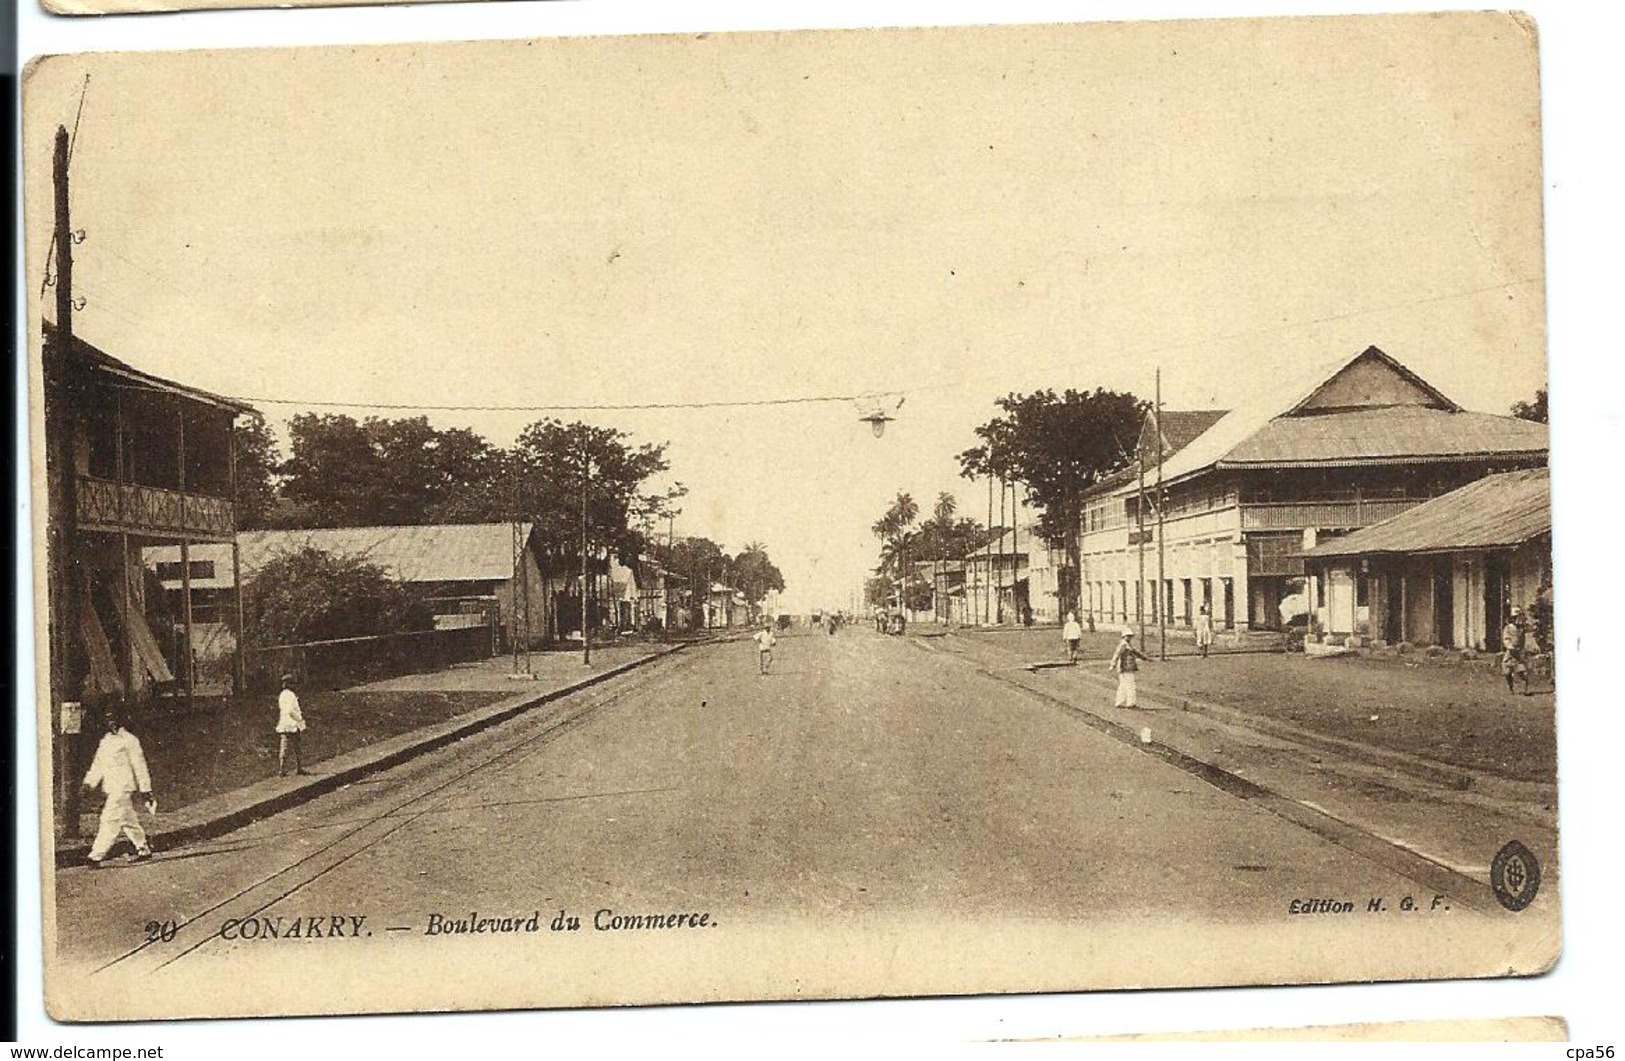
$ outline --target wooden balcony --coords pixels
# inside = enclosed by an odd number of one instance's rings
[[[1421,503],[1423,498],[1402,499],[1286,502],[1243,504],[1241,512],[1241,530],[1246,531],[1292,531],[1312,527],[1320,529],[1352,529],[1367,526],[1395,516]]]
[[[80,528],[87,531],[125,533],[152,538],[221,541],[232,541],[235,533],[234,504],[224,499],[134,484],[124,484],[89,476],[80,476],[77,483],[77,520]]]

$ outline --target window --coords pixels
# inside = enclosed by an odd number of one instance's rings
[[[183,565],[177,561],[161,561],[156,564],[156,574],[159,579],[165,581],[183,581]],[[189,565],[190,569],[190,578],[194,580],[211,579],[215,578],[215,562],[210,560],[192,560]]]

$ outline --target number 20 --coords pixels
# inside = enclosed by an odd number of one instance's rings
[[[144,928],[147,943],[163,942],[167,943],[174,940],[178,932],[178,925],[173,919],[160,922],[156,921],[147,922]]]

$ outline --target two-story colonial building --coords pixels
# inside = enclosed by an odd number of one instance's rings
[[[139,700],[158,692],[190,695],[195,621],[191,598],[192,552],[203,543],[221,543],[224,563],[235,559],[233,424],[235,416],[252,411],[248,405],[141,371],[77,338],[62,344],[47,325],[44,366],[47,503],[47,555],[51,686],[54,702],[79,701],[83,695],[106,700]],[[174,547],[180,593],[171,602],[142,565],[142,550],[156,544]]]
[[[1163,614],[1174,626],[1187,626],[1204,603],[1220,629],[1278,628],[1295,612],[1308,610],[1303,553],[1319,540],[1376,523],[1494,472],[1545,466],[1547,427],[1511,417],[1467,411],[1383,351],[1370,346],[1297,381],[1265,389],[1231,411],[1163,412],[1161,439],[1149,421],[1138,454],[1145,473],[1134,467],[1097,485],[1085,499],[1081,529],[1083,607],[1095,622],[1158,622]],[[1158,479],[1164,504],[1157,511]]]

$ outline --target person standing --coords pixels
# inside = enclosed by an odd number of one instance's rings
[[[776,642],[770,624],[764,623],[761,630],[756,633],[754,637],[758,650],[759,673],[766,676],[769,672],[772,661],[772,650]]]
[[[1114,706],[1120,708],[1137,708],[1137,673],[1139,661],[1149,661],[1149,657],[1137,650],[1133,644],[1134,630],[1124,627],[1122,637],[1114,652],[1110,662],[1111,669],[1118,674],[1118,685]]]
[[[153,807],[152,785],[147,764],[139,738],[128,731],[121,713],[116,710],[107,716],[106,733],[101,740],[83,783],[87,789],[101,788],[105,795],[98,831],[88,856],[93,866],[100,867],[122,835],[135,847],[134,862],[152,858],[152,851],[133,801],[138,796],[147,808]]]
[[[306,728],[299,700],[293,689],[293,675],[284,673],[281,682],[282,688],[278,698],[279,716],[276,729],[279,739],[279,777],[286,775],[287,761],[291,750],[296,775],[306,775],[302,761],[302,733]]]
[[[1075,612],[1068,612],[1062,633],[1067,651],[1067,660],[1069,665],[1075,665],[1078,657],[1082,634],[1082,629],[1077,619]]]
[[[1208,657],[1213,640],[1213,625],[1208,605],[1204,603],[1200,607],[1195,622],[1195,637],[1199,655],[1204,658]]]
[[[1529,695],[1529,672],[1526,656],[1526,635],[1520,608],[1514,607],[1501,633],[1503,645],[1501,661],[1501,669],[1509,694],[1514,692],[1514,678],[1521,678],[1523,694]]]

